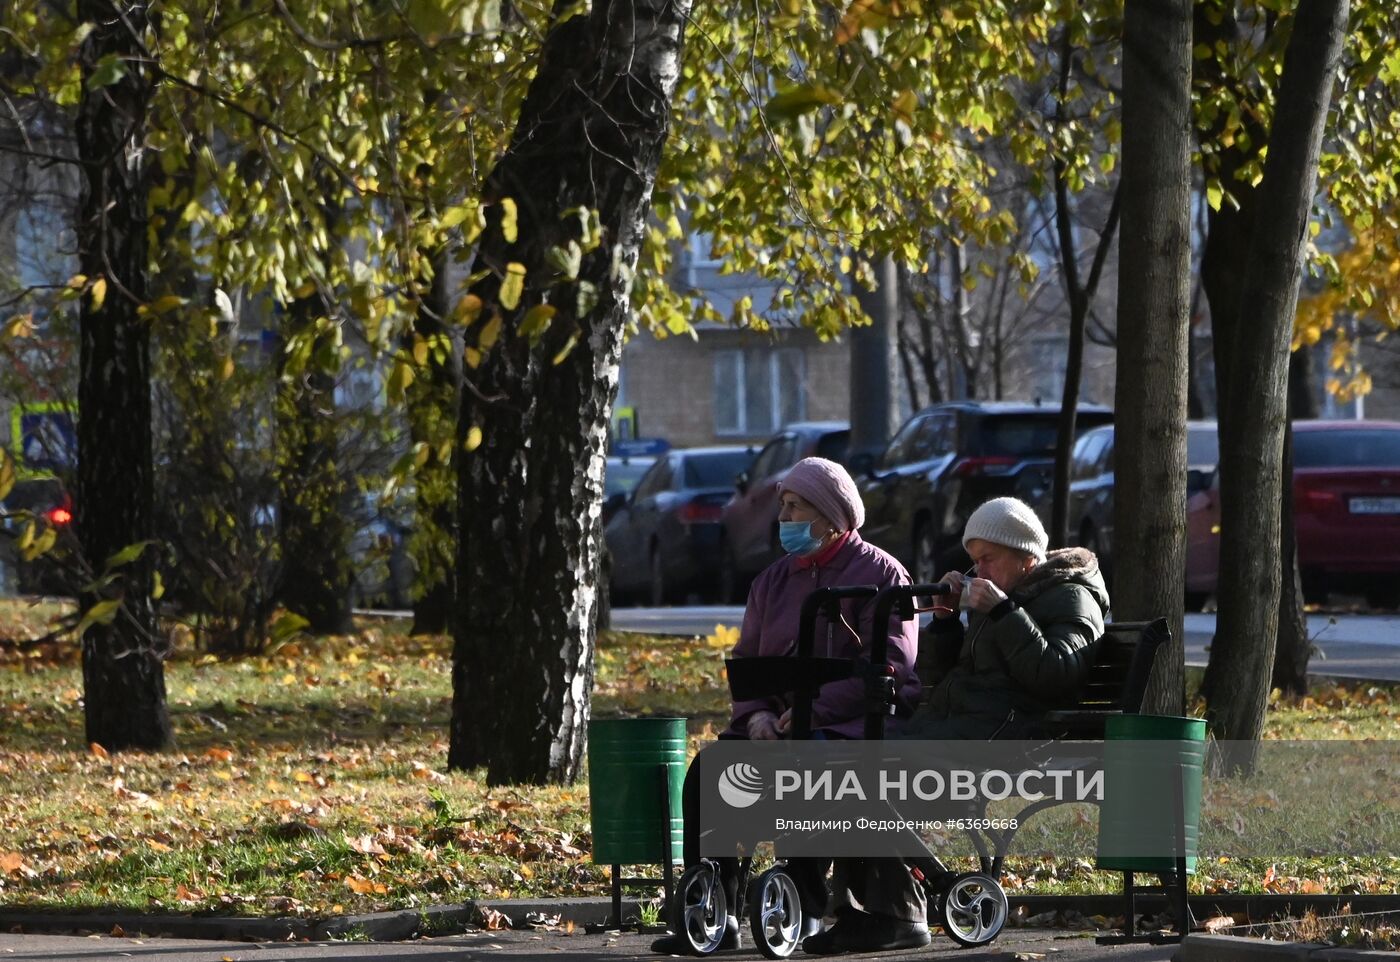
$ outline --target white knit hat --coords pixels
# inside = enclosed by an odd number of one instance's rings
[[[1014,497],[1002,497],[988,501],[976,509],[968,519],[962,541],[964,549],[972,539],[978,539],[1033,555],[1038,563],[1045,561],[1048,537],[1037,515],[1031,507]]]

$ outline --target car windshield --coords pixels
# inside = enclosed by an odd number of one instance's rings
[[[654,462],[654,458],[638,458],[616,459],[611,458],[607,460],[605,482],[605,498],[621,493],[630,494],[641,478]]]
[[[686,456],[684,462],[684,487],[692,488],[724,487],[733,485],[738,474],[748,468],[753,458],[752,452],[742,450],[728,452],[719,452]]]
[[[980,454],[986,456],[1053,456],[1058,434],[1058,414],[1054,412],[1034,415],[1010,415],[994,416],[983,419],[980,428]],[[1107,422],[1109,416],[1095,412],[1080,412],[1076,421],[1079,433]]]
[[[1294,441],[1294,461],[1297,468],[1329,467],[1333,468],[1356,467],[1400,467],[1400,430],[1364,429],[1326,429],[1295,432]]]

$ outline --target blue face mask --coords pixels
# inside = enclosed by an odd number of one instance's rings
[[[779,523],[779,539],[783,548],[787,553],[797,555],[805,555],[811,553],[821,546],[822,540],[814,536],[811,531],[811,522],[783,521]]]

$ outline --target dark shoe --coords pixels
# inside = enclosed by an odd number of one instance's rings
[[[870,914],[863,923],[840,940],[846,951],[857,952],[873,952],[924,947],[930,943],[931,937],[926,923],[909,921],[888,916]]]
[[[839,928],[843,923],[839,922],[831,928],[823,930],[802,939],[801,944],[802,951],[807,954],[818,955],[833,955],[843,953],[847,950],[842,943],[841,934]]]
[[[653,941],[650,948],[655,953],[671,955],[692,955],[694,951],[688,939],[682,933],[670,933]],[[725,932],[716,951],[735,949],[742,947],[739,922],[736,916],[727,916]]]

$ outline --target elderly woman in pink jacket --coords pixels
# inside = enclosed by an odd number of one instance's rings
[[[863,541],[858,533],[866,513],[854,480],[840,464],[821,458],[807,458],[794,465],[780,485],[780,540],[786,554],[758,575],[749,593],[741,632],[733,657],[795,654],[802,603],[813,590],[833,586],[874,585],[880,588],[909,583],[907,571],[888,553]],[[856,678],[825,684],[811,706],[813,738],[861,738],[865,707],[863,681]],[[828,621],[824,612],[817,616],[813,652],[821,657],[848,658],[861,654],[873,630],[873,599],[842,599],[839,619]],[[914,668],[917,651],[917,625],[892,616],[888,627],[888,662],[896,671],[897,718],[907,717],[917,705],[922,690]],[[720,738],[779,739],[787,736],[791,725],[791,703],[783,697],[734,702],[730,726]],[[789,872],[800,891],[804,915],[803,937],[819,932],[828,894],[825,878],[829,860],[796,859],[789,862]],[[683,797],[686,865],[698,864],[698,781],[694,764],[687,775]],[[720,869],[730,907],[737,904],[738,860],[719,859]],[[655,951],[676,955],[687,951],[683,935],[670,933],[652,944]],[[739,946],[739,925],[731,915],[722,949]]]

